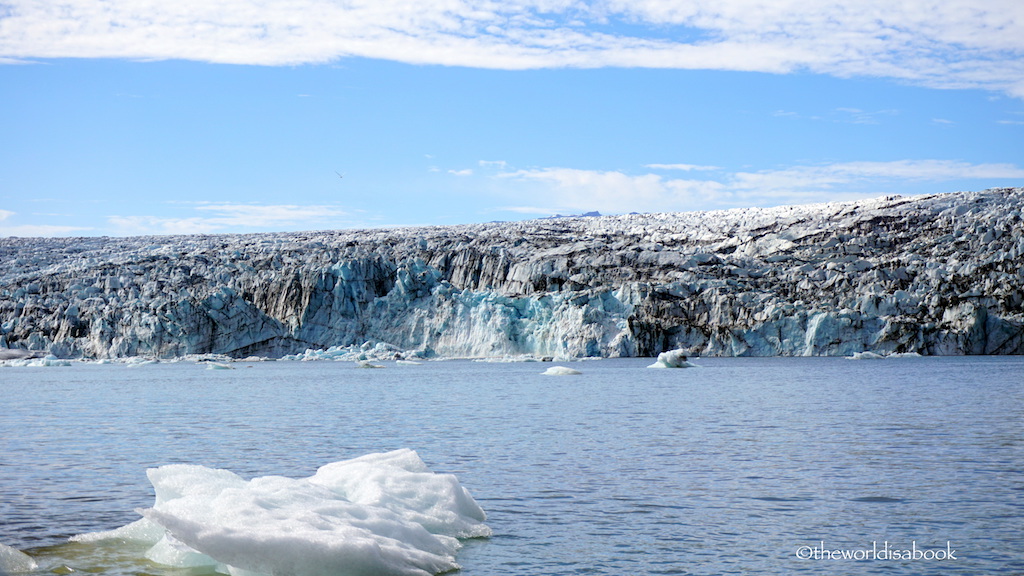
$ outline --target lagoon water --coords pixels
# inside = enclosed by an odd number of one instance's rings
[[[492,538],[467,541],[457,557],[465,576],[703,574],[1021,574],[1024,568],[1024,357],[853,360],[830,358],[699,359],[694,369],[647,369],[648,358],[568,363],[582,375],[542,376],[549,364],[446,361],[363,370],[341,362],[234,363],[235,370],[208,370],[191,363],[0,369],[0,542],[28,552],[40,563],[37,573],[183,574],[143,560],[131,545],[67,543],[71,535],[115,528],[139,518],[134,509],[153,505],[146,468],[177,462],[229,469],[247,478],[272,474],[307,478],[321,465],[373,452],[412,447],[435,472],[453,472],[487,512]],[[841,559],[843,551],[863,555],[874,549],[952,551],[957,559]]]

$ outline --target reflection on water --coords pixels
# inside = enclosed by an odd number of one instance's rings
[[[247,477],[275,474],[305,478],[327,462],[404,447],[415,448],[434,471],[454,473],[488,513],[493,538],[468,542],[457,558],[466,575],[883,573],[1008,574],[1024,571],[1018,524],[1024,508],[1023,358],[932,358],[867,361],[808,359],[699,359],[692,370],[648,370],[649,360],[609,360],[573,364],[582,376],[541,376],[547,365],[438,362],[361,371],[346,363],[256,363],[251,369],[209,370],[190,364],[1,369],[0,382],[7,403],[0,422],[0,542],[31,552],[43,573],[180,574],[144,560],[132,545],[67,544],[73,534],[114,528],[139,518],[134,509],[153,504],[145,468],[181,461],[228,469]],[[799,546],[869,547],[873,541],[938,548],[949,542],[963,553],[956,562],[814,561],[795,558]]]

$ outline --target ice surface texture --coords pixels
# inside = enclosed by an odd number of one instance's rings
[[[76,536],[80,542],[112,539],[145,541],[153,544],[146,556],[153,561],[180,567],[207,566],[234,573],[242,570],[258,574],[290,574],[298,576],[427,575],[458,569],[454,555],[460,546],[458,538],[485,537],[492,533],[484,523],[486,515],[453,475],[432,473],[413,450],[403,449],[329,464],[320,468],[314,476],[300,480],[269,475],[247,481],[231,472],[192,465],[167,465],[147,471],[156,492],[155,506],[141,511],[144,519],[114,531]]]
[[[527,354],[561,359],[588,356],[654,356],[666,350],[683,349],[694,355],[851,355],[857,352],[943,354],[1024,354],[1024,188],[762,209],[541,220],[446,227],[243,235],[56,239],[2,238],[0,248],[0,347],[68,357],[176,356],[210,354],[317,357],[315,351],[334,350],[322,357],[375,360],[414,356],[495,357]]]
[[[36,569],[37,565],[35,561],[27,555],[9,546],[0,543],[0,575],[13,574],[17,574],[31,571]]]

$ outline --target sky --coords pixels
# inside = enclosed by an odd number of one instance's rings
[[[454,224],[526,219],[561,214],[695,211],[853,200],[894,194],[915,195],[1024,185],[1024,3],[1019,0],[608,0],[218,0],[0,0],[0,236],[110,236],[288,231]]]

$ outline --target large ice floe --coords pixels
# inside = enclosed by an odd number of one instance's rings
[[[551,357],[560,361],[585,357],[653,357],[666,350],[685,349],[698,356],[847,356],[867,350],[882,355],[1024,354],[1024,187],[981,191],[723,211],[564,218],[454,226],[261,234],[114,238],[0,238],[0,348],[15,354],[68,358],[181,357],[198,353],[317,360],[373,361],[441,357]]]
[[[152,544],[145,556],[155,562],[182,568],[206,567],[234,575],[349,576],[424,576],[458,569],[455,557],[460,538],[488,537],[492,532],[485,522],[485,513],[453,475],[433,473],[411,449],[369,455],[325,465],[309,478],[297,479],[275,476],[258,477],[248,481],[229,471],[194,465],[173,464],[147,470],[157,495],[153,507],[139,511],[144,518],[114,531],[85,534],[72,538],[77,541],[134,540]]]

